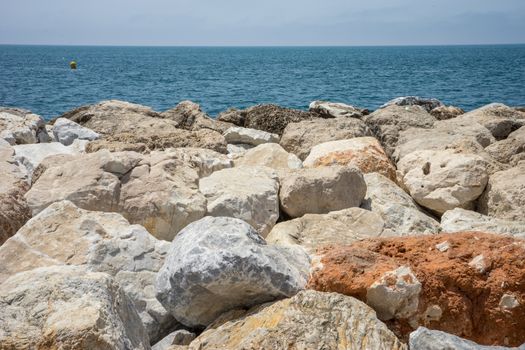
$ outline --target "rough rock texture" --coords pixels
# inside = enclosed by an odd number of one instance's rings
[[[339,117],[361,118],[365,115],[369,114],[369,111],[366,109],[362,109],[349,105],[342,103],[331,102],[323,101],[314,101],[310,103],[309,108],[310,111],[315,112],[321,115],[328,117],[341,118]]]
[[[514,347],[494,346],[484,346],[462,338],[440,331],[428,329],[424,327],[419,327],[418,329],[410,334],[409,345],[411,350],[447,350],[451,349],[458,350],[525,350],[525,344],[524,344],[518,348]]]
[[[520,221],[524,221],[525,203],[525,161],[521,161],[517,166],[491,175],[485,191],[479,201],[478,208],[481,213],[502,219]]]
[[[445,212],[441,218],[441,228],[443,232],[477,231],[512,235],[516,237],[525,239],[525,219],[522,215],[520,219],[523,221],[508,220],[500,219],[478,213],[473,211],[456,208],[456,209]]]
[[[279,135],[263,131],[254,129],[239,127],[230,127],[223,134],[227,142],[233,144],[249,144],[255,146],[267,143],[275,143],[279,142]]]
[[[216,120],[222,122],[231,123],[238,126],[244,126],[245,122],[245,117],[242,112],[243,111],[233,108],[231,108],[221,113],[217,116]]]
[[[434,98],[424,98],[416,96],[407,96],[403,97],[399,97],[389,101],[379,108],[385,108],[389,106],[395,105],[400,106],[420,106],[424,108],[428,112],[429,112],[436,108],[444,106],[442,102]]]
[[[378,173],[364,174],[364,178],[367,186],[367,192],[361,207],[378,214],[384,222],[384,235],[389,236],[403,236],[407,235],[439,232],[439,222],[421,211],[421,210],[410,196],[392,181]]]
[[[444,106],[439,106],[434,108],[430,110],[430,114],[436,118],[438,120],[442,120],[451,119],[456,117],[465,113],[464,110],[458,107],[452,106],[446,106],[442,105]]]
[[[493,103],[464,114],[457,118],[467,122],[476,122],[484,126],[488,129],[497,140],[505,139],[510,133],[524,125],[525,125],[525,120],[520,112],[503,104]]]
[[[398,141],[399,133],[411,127],[424,128],[431,128],[436,120],[433,116],[428,113],[423,107],[417,106],[402,106],[392,105],[377,110],[369,115],[362,118],[382,144],[388,155],[391,155],[394,151]]]
[[[353,118],[341,118],[323,119],[317,118],[315,119],[302,121],[289,124],[284,130],[281,138],[280,143],[287,151],[295,154],[303,160],[307,157],[313,147],[316,145],[330,141],[350,139],[356,137],[373,136],[370,130],[363,121]]]
[[[123,290],[105,273],[86,272],[82,268],[67,266],[55,266],[31,270],[13,276],[0,285],[0,348],[5,349],[88,349],[98,350],[119,349],[150,349],[148,337],[133,304]]]
[[[268,243],[282,245],[299,245],[303,247],[310,253],[314,253],[321,246],[335,244],[349,244],[362,239],[378,237],[382,236],[384,232],[384,223],[382,218],[377,214],[370,211],[359,208],[351,208],[324,214],[307,214],[301,217],[291,220],[282,222],[275,225],[269,235],[265,238]]]
[[[235,160],[235,166],[264,166],[275,169],[297,169],[303,167],[302,162],[296,155],[286,152],[279,144],[273,143],[266,143],[245,151],[239,158]]]
[[[0,246],[31,218],[31,211],[23,195],[29,190],[29,186],[23,173],[14,160],[14,149],[5,141],[0,138],[0,232]]]
[[[196,334],[184,329],[174,331],[155,344],[152,348],[152,350],[171,350],[169,346],[176,345],[188,345],[196,338]]]
[[[488,180],[487,164],[480,156],[468,154],[456,153],[452,150],[436,151],[415,151],[404,157],[398,163],[398,169],[403,183],[408,190],[412,198],[419,204],[439,214],[457,207],[466,208],[472,207],[472,203],[482,194]]]
[[[313,147],[310,153],[303,163],[304,167],[314,167],[336,165],[350,165],[358,167],[364,173],[368,173],[377,172],[393,180],[396,180],[396,170],[380,144],[374,137],[359,137],[346,140],[332,141],[317,145]]]
[[[157,298],[173,315],[177,320],[188,326],[204,326],[209,324],[222,313],[238,307],[248,307],[268,301],[293,295],[303,288],[307,277],[309,261],[306,253],[298,248],[294,249],[267,245],[263,238],[248,224],[239,219],[222,217],[206,217],[187,226],[173,241],[167,258],[157,277]]]
[[[523,241],[504,236],[477,232],[471,233],[461,233],[395,238],[371,239],[354,243],[349,246],[332,246],[318,251],[320,261],[313,270],[309,284],[310,288],[322,291],[338,292],[366,301],[369,288],[387,272],[395,270],[403,266],[409,267],[421,285],[416,311],[412,314],[390,320],[386,323],[397,334],[405,339],[411,331],[419,325],[441,330],[488,345],[521,345],[525,340],[523,330],[525,326],[525,268],[522,261],[525,245]],[[390,288],[394,291],[398,289],[393,281]]]
[[[507,163],[512,165],[516,165],[521,160],[525,160],[525,125],[517,130],[509,134],[507,138],[503,140],[494,143],[487,147],[486,150],[489,154],[497,160],[503,163]]]
[[[26,110],[21,109],[0,107],[0,139],[3,139],[12,145],[21,144],[26,144],[42,142],[48,142],[50,139],[45,127],[45,122],[43,118]]]
[[[282,175],[280,180],[281,184],[281,188],[279,194],[281,208],[285,213],[291,217],[300,217],[307,213],[318,214],[359,206],[364,198],[366,191],[366,184],[361,173],[357,168],[351,167],[334,166],[336,167],[323,167],[315,169],[303,169],[291,170]]]
[[[209,129],[217,131],[222,133],[232,125],[230,124],[212,119],[205,114],[201,109],[201,106],[191,101],[182,101],[175,107],[159,114],[161,117],[175,121],[177,123],[177,127],[188,130]]]
[[[257,105],[241,111],[244,121],[244,127],[261,130],[276,134],[281,135],[285,127],[290,123],[319,117],[319,114],[316,113],[284,108],[276,105],[269,104],[267,105]]]
[[[199,185],[200,192],[207,198],[207,214],[213,216],[224,216],[242,219],[254,227],[261,235],[266,236],[276,222],[279,216],[279,182],[276,174],[272,169],[265,167],[250,167],[246,166],[220,170],[200,180]]]
[[[72,144],[74,140],[78,139],[83,140],[87,140],[91,141],[100,138],[100,135],[92,130],[84,127],[68,119],[64,118],[59,118],[55,120],[52,130],[55,140],[67,146]]]
[[[244,349],[248,350],[267,349],[360,349],[395,350],[407,349],[406,345],[402,344],[376,317],[374,312],[363,303],[355,299],[334,293],[323,293],[312,291],[303,291],[291,298],[276,302],[272,304],[266,304],[253,308],[245,314],[239,311],[226,314],[217,320],[190,345],[189,350],[204,349]]]
[[[31,144],[17,145],[13,147],[15,151],[15,158],[26,170],[30,181],[34,171],[45,158],[50,156],[63,154],[68,155],[75,155],[81,153],[74,147],[68,147],[59,142],[50,142],[52,143]]]
[[[0,283],[10,276],[20,272],[43,266],[60,265],[76,265],[83,266],[88,270],[108,273],[128,294],[141,318],[152,341],[159,339],[176,322],[155,298],[154,286],[156,274],[162,265],[169,247],[169,243],[155,239],[141,226],[129,224],[121,215],[114,213],[91,212],[77,208],[74,204],[68,201],[62,201],[52,205],[28,222],[10,239],[0,249]]]

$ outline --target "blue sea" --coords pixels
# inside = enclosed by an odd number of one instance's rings
[[[49,119],[73,108],[107,99],[120,99],[150,106],[159,111],[169,109],[182,100],[188,99],[199,103],[206,112],[213,116],[231,107],[242,108],[260,103],[275,103],[287,107],[305,109],[312,100],[320,99],[343,102],[372,109],[397,96],[412,95],[438,98],[444,102],[469,110],[491,102],[500,102],[510,105],[525,105],[525,45],[463,46],[359,47],[125,47],[26,46],[0,45],[0,105],[26,108]],[[74,72],[68,67],[71,60],[78,62],[78,69]]]

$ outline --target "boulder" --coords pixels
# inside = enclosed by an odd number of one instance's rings
[[[293,109],[284,108],[276,105],[269,104],[267,105],[257,105],[241,111],[244,121],[243,127],[261,130],[271,133],[281,135],[286,126],[290,123],[309,119],[318,118],[319,114],[311,112],[307,112]]]
[[[177,124],[178,128],[189,130],[210,129],[222,133],[231,126],[231,124],[212,119],[205,114],[201,109],[201,106],[191,101],[181,101],[176,107],[161,113],[160,116],[167,119],[174,120]]]
[[[338,118],[326,119],[316,118],[314,119],[291,123],[284,129],[280,142],[281,146],[289,152],[293,153],[303,160],[307,157],[313,147],[324,142],[350,139],[356,137],[373,136],[370,130],[363,121],[353,118]]]
[[[177,320],[188,326],[194,327],[208,325],[222,313],[238,307],[248,307],[276,299],[292,296],[304,287],[307,278],[309,261],[306,253],[298,248],[294,249],[267,245],[263,238],[248,224],[239,219],[222,217],[206,217],[187,226],[173,241],[165,263],[157,275],[157,298],[173,315]]]
[[[296,155],[286,152],[279,144],[273,143],[266,143],[245,151],[240,157],[235,160],[235,166],[264,166],[275,169],[297,169],[303,167],[302,162]]]
[[[486,190],[481,197],[478,204],[479,211],[483,214],[506,220],[520,221],[524,220],[525,204],[525,161],[521,161],[518,165],[512,168],[492,174],[489,179]]]
[[[242,112],[242,111],[235,108],[231,108],[227,110],[222,112],[217,116],[216,120],[222,122],[229,123],[233,124],[237,126],[244,126],[245,122],[245,117]]]
[[[152,350],[171,350],[171,345],[179,345],[183,346],[188,345],[196,338],[196,334],[184,329],[180,329],[171,333],[158,342],[153,346],[152,345]]]
[[[303,216],[292,220],[281,222],[274,226],[269,235],[265,238],[268,243],[282,245],[299,245],[305,248],[310,254],[314,254],[318,248],[327,245],[332,245],[349,244],[356,241],[372,237],[379,237],[383,235],[384,231],[384,221],[379,215],[370,211],[355,207],[338,211],[334,211],[326,214],[306,214]]]
[[[112,276],[128,295],[133,302],[152,342],[160,339],[176,322],[166,310],[155,298],[154,286],[156,274],[164,262],[169,246],[168,242],[157,240],[142,227],[137,225],[131,225],[120,214],[88,211],[79,208],[69,201],[64,201],[53,204],[28,222],[0,248],[0,284],[16,273],[44,266],[61,265],[76,265],[85,267],[89,271],[104,272]]]
[[[68,147],[59,142],[53,142],[49,143],[29,144],[18,145],[14,146],[15,156],[16,161],[26,169],[30,182],[33,172],[46,157],[57,155],[73,155],[80,154],[79,150],[74,147]]]
[[[398,168],[402,182],[409,192],[412,198],[420,205],[440,215],[447,211],[457,207],[470,209],[474,202],[483,192],[488,180],[487,164],[480,156],[469,154],[456,153],[452,150],[436,151],[428,151],[424,150],[413,152],[402,158],[398,163]]]
[[[70,266],[53,266],[40,268],[14,275],[0,285],[0,344],[3,349],[91,349],[95,350],[118,349],[150,349],[147,334],[131,301],[126,294],[108,274],[96,272],[88,272],[81,268]]]
[[[281,188],[279,192],[279,197],[281,208],[285,213],[291,217],[299,217],[309,213],[314,214],[321,214],[352,207],[356,207],[360,205],[366,193],[366,184],[361,173],[357,168],[337,166],[335,167],[323,167],[315,169],[301,169],[291,170],[282,175],[280,180],[281,184]]]
[[[434,108],[430,110],[430,114],[436,118],[438,120],[445,120],[454,118],[465,113],[464,110],[458,107],[452,106],[446,106],[442,105]]]
[[[383,232],[383,236],[402,236],[416,234],[431,234],[439,232],[440,227],[437,221],[423,212],[409,195],[392,181],[378,173],[364,174],[364,179],[367,186],[367,192],[361,207],[375,213],[381,217],[384,223]]]
[[[446,232],[477,231],[511,235],[515,237],[525,239],[525,221],[506,220],[484,215],[470,210],[466,210],[459,208],[458,208],[445,212],[441,218],[441,231]],[[523,220],[523,217],[519,219]]]
[[[211,216],[224,216],[242,219],[254,227],[261,235],[266,236],[276,222],[279,216],[279,182],[276,174],[272,169],[265,167],[235,167],[214,172],[209,176],[201,179],[199,183],[199,190],[207,199],[207,214]]]
[[[227,142],[231,144],[247,144],[255,146],[267,143],[275,143],[279,142],[279,135],[259,130],[240,127],[230,127],[223,134]]]
[[[503,104],[493,103],[466,113],[457,118],[460,120],[471,123],[476,122],[486,127],[497,140],[505,139],[510,133],[525,125],[525,119],[518,111]]]
[[[431,330],[424,327],[419,327],[418,329],[410,334],[409,341],[410,350],[447,350],[451,349],[458,350],[525,350],[525,344],[524,344],[518,348],[514,347],[496,346],[484,346],[448,333],[436,330]]]
[[[243,154],[248,150],[252,148],[254,148],[254,146],[246,144],[228,144],[227,146],[227,150],[228,154],[231,158],[235,158],[242,155]]]
[[[431,128],[436,120],[433,116],[428,113],[422,106],[404,106],[390,105],[379,109],[367,116],[363,117],[363,121],[367,124],[379,140],[389,156],[393,153],[397,145],[399,134],[402,131],[412,127],[423,128]]]
[[[50,138],[46,130],[43,118],[26,110],[13,108],[0,107],[0,138],[12,145],[23,144],[28,144],[42,142],[49,142]]]
[[[429,112],[436,108],[440,107],[444,107],[444,104],[440,101],[434,98],[424,98],[416,96],[407,96],[403,97],[400,97],[390,100],[379,108],[385,108],[393,105],[400,106],[420,106],[424,108],[428,112]]]
[[[226,348],[231,349],[362,349],[395,350],[407,349],[384,324],[377,319],[375,313],[363,303],[353,298],[334,293],[323,293],[312,291],[302,291],[291,298],[255,307],[246,313],[240,311],[227,313],[211,325],[189,346],[189,350]]]
[[[0,138],[0,174],[2,174],[0,177],[0,246],[31,218],[31,211],[23,195],[30,189],[24,173],[17,165],[14,159],[14,149],[5,141]]]
[[[53,133],[55,140],[67,146],[71,145],[73,141],[77,139],[90,141],[98,139],[100,135],[92,130],[84,127],[68,119],[64,118],[59,118],[54,121],[53,127]]]
[[[522,301],[525,296],[525,268],[521,262],[525,249],[524,241],[505,236],[476,232],[459,233],[409,237],[368,239],[345,246],[336,245],[318,250],[318,260],[311,273],[309,288],[327,292],[335,292],[354,297],[366,302],[378,311],[378,315],[401,339],[406,340],[410,332],[420,326],[445,331],[483,344],[516,346],[525,342],[525,335],[522,331],[525,326],[525,305]]]
[[[500,162],[509,164],[513,166],[517,165],[520,160],[525,160],[525,125],[517,130],[510,133],[506,139],[496,142],[488,146],[485,150],[493,157]]]
[[[329,118],[337,118],[344,117],[357,118],[361,118],[365,115],[369,114],[369,111],[366,109],[362,109],[349,105],[342,103],[331,102],[321,101],[312,101],[309,106],[309,110]]]
[[[396,170],[380,144],[374,137],[359,137],[346,140],[333,141],[320,144],[313,147],[310,153],[303,163],[304,167],[314,167],[336,165],[350,165],[355,166],[360,169],[363,173],[370,173],[377,172],[395,181],[396,177]]]

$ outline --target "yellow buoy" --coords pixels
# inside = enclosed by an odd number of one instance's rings
[[[70,65],[70,68],[74,70],[77,69],[77,63],[75,61],[71,61],[69,65]]]

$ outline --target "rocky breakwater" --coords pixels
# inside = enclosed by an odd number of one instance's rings
[[[230,109],[212,120],[196,103],[185,101],[162,113],[145,106],[114,100],[77,108],[47,123],[35,113],[13,108],[0,109],[0,349],[296,349],[504,349],[525,344],[525,240],[525,173],[524,112],[497,103],[467,112],[434,99],[400,97],[373,111],[338,102],[313,101],[308,112],[260,104],[243,110]]]

